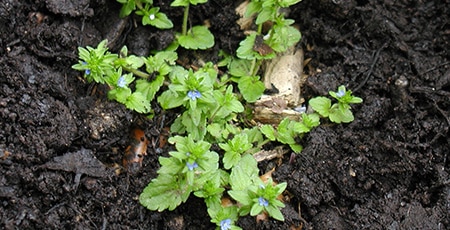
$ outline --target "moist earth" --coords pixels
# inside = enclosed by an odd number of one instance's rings
[[[449,38],[450,34],[450,5],[448,0],[422,1],[304,0],[289,9],[288,17],[295,20],[302,33],[300,46],[304,49],[306,64],[304,71],[308,78],[302,90],[304,99],[325,94],[343,84],[365,101],[353,107],[355,122],[340,125],[324,122],[302,139],[303,153],[259,163],[262,174],[275,165],[274,180],[287,182],[285,222],[271,220],[258,222],[252,217],[241,218],[237,224],[245,229],[450,229],[450,166],[449,162],[450,84]],[[77,62],[77,46],[94,46],[107,37],[114,52],[125,44],[136,55],[148,55],[151,49],[162,49],[168,45],[180,27],[182,12],[181,8],[170,8],[170,1],[154,1],[175,23],[174,30],[158,31],[152,28],[139,26],[139,18],[119,18],[120,5],[116,1],[93,0],[72,1],[38,0],[19,1],[0,0],[0,229],[214,229],[202,200],[193,197],[173,211],[153,212],[141,206],[138,201],[139,194],[156,174],[159,155],[167,155],[167,146],[161,152],[158,145],[151,145],[138,174],[116,174],[115,170],[127,145],[130,131],[136,126],[144,128],[148,138],[155,144],[176,115],[175,111],[163,111],[154,102],[155,116],[152,120],[126,110],[123,105],[108,100],[103,85],[88,84],[71,66]],[[203,55],[208,60],[217,61],[217,50],[233,53],[244,36],[235,22],[238,18],[234,10],[241,1],[211,0],[207,4],[192,6],[190,20],[195,25],[208,19],[217,42],[212,50],[191,56]]]

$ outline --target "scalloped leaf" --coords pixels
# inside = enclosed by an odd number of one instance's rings
[[[192,29],[188,31],[187,35],[182,35],[178,37],[178,41],[181,46],[187,49],[194,49],[192,50],[201,49],[206,49],[210,48],[215,45],[214,44],[214,37],[207,27],[203,26],[193,26]]]

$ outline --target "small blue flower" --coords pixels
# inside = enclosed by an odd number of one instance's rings
[[[196,100],[196,99],[201,97],[202,96],[200,92],[197,90],[190,90],[189,92],[188,90],[187,96],[192,100]]]
[[[265,199],[263,197],[259,197],[258,200],[259,205],[262,206],[267,207],[269,204],[269,202]]]
[[[344,96],[345,94],[345,90],[340,90],[342,89],[338,90],[338,92],[336,94],[337,97],[340,98]]]
[[[85,69],[85,75],[89,75],[91,72],[91,70],[89,69]],[[82,64],[83,65],[87,65],[87,63],[83,61]]]
[[[223,230],[230,230],[231,228],[231,219],[225,219],[221,221],[220,224],[220,229]]]
[[[117,84],[118,86],[118,87],[122,88],[126,86],[126,82],[125,77],[123,74],[118,80]]]
[[[191,171],[198,167],[198,164],[195,162],[191,164],[192,163],[187,162],[186,165],[190,171]]]

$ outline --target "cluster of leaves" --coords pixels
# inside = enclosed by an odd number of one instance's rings
[[[282,13],[281,9],[296,4],[302,0],[252,0],[249,4],[245,13],[246,18],[256,15],[255,23],[258,27],[257,31],[250,34],[241,42],[239,47],[237,50],[237,57],[244,60],[251,60],[252,62],[251,74],[253,75],[258,72],[259,66],[262,59],[271,59],[275,57],[277,53],[283,52],[296,43],[301,39],[301,34],[298,29],[292,26],[295,21],[291,19],[286,19],[284,13]],[[263,34],[263,24],[269,22],[273,25],[270,30]]]
[[[243,149],[236,150],[237,145],[232,150],[228,148],[232,143],[237,144],[247,138],[247,134],[241,134],[228,143],[222,143],[220,147],[239,155],[239,161],[231,160],[225,157],[222,158],[223,164],[227,164],[231,169],[225,170],[218,168],[220,158],[218,153],[210,150],[211,144],[205,141],[197,141],[189,135],[187,137],[177,136],[170,138],[169,142],[175,144],[176,150],[169,153],[170,157],[159,157],[161,167],[158,171],[158,177],[152,180],[150,184],[146,187],[140,196],[140,203],[151,210],[172,210],[182,203],[186,201],[191,193],[205,200],[211,220],[223,229],[241,229],[234,225],[239,216],[248,215],[254,216],[264,212],[282,222],[284,218],[279,209],[285,206],[278,198],[285,189],[287,184],[274,185],[271,180],[264,182],[259,178],[259,172],[255,158]],[[221,202],[226,192],[241,205],[232,204],[224,207]],[[247,147],[252,146],[246,141]],[[228,192],[225,188],[231,188]]]
[[[167,16],[167,15],[161,12],[159,7],[153,7],[153,0],[117,0],[117,2],[121,3],[122,7],[120,13],[120,17],[125,17],[130,15],[134,10],[137,15],[142,16],[142,25],[150,25],[155,27],[159,29],[169,29],[173,27],[173,23]]]
[[[329,94],[338,101],[332,104],[331,98],[323,97],[316,97],[309,100],[310,106],[323,117],[328,117],[332,122],[339,123],[343,122],[346,123],[350,122],[354,120],[353,114],[350,109],[351,109],[350,104],[361,103],[363,100],[360,98],[352,95],[352,90],[346,90],[345,86],[340,86],[337,92],[330,91]]]
[[[275,53],[284,51],[300,39],[300,33],[292,27],[293,20],[285,19],[279,9],[299,2],[299,0],[254,0],[249,5],[247,16],[257,15],[255,23],[259,26],[258,32],[252,33],[242,42],[235,57],[222,53],[223,60],[216,65],[207,63],[196,71],[186,69],[176,64],[178,56],[175,50],[160,51],[147,57],[140,57],[128,54],[127,48],[123,47],[118,54],[109,53],[106,40],[101,42],[97,47],[78,47],[80,61],[71,67],[84,73],[84,77],[89,81],[109,85],[108,97],[123,104],[128,108],[144,114],[152,114],[150,102],[156,99],[164,110],[177,108],[181,112],[172,125],[170,143],[175,145],[176,150],[169,153],[168,157],[159,157],[161,167],[158,171],[158,175],[144,190],[140,196],[140,203],[151,210],[172,210],[187,200],[191,194],[204,199],[212,222],[220,229],[241,229],[234,225],[239,216],[265,213],[277,220],[285,220],[279,209],[285,206],[279,199],[280,194],[286,189],[287,183],[276,184],[272,180],[264,181],[260,179],[256,160],[252,155],[261,150],[262,146],[270,141],[286,144],[296,153],[301,152],[302,146],[298,144],[298,139],[320,124],[320,117],[327,117],[336,123],[353,121],[353,116],[350,110],[350,103],[361,103],[361,99],[351,95],[351,91],[342,86],[335,92],[329,93],[338,102],[334,104],[326,97],[313,98],[309,102],[315,112],[301,115],[301,121],[293,121],[286,119],[276,126],[266,125],[245,129],[238,120],[238,115],[246,111],[242,102],[252,103],[259,99],[265,88],[255,71],[261,60],[274,57]],[[207,2],[207,0],[174,0],[170,6],[186,8],[182,31],[178,34],[176,43],[184,47],[195,49],[202,49],[210,47],[214,44],[214,36],[209,37],[207,28],[202,26],[194,26],[188,32],[186,23],[189,6]],[[137,15],[142,15],[142,23],[152,25],[162,29],[172,27],[170,20],[153,5],[152,0],[117,0],[124,4],[120,16],[126,16],[135,10]],[[261,35],[261,24],[267,21],[273,22],[273,26],[265,36]],[[222,199],[228,195],[235,201],[229,205],[222,205]],[[217,66],[228,67],[228,74],[218,75]],[[214,152],[210,149],[212,145],[217,146]],[[196,42],[201,45],[189,45]]]
[[[107,84],[111,90],[108,93],[108,97],[123,104],[129,109],[134,110],[140,113],[151,113],[150,103],[163,84],[166,76],[170,73],[175,62],[178,57],[176,52],[168,51],[159,52],[153,56],[145,57],[138,57],[134,55],[126,55],[128,52],[127,47],[122,48],[119,55],[110,53],[106,45],[108,40],[104,40],[95,48],[88,46],[86,48],[78,47],[80,62],[71,67],[84,72],[84,77],[90,82],[94,81],[98,83]],[[145,65],[146,73],[138,70]],[[134,82],[134,93],[130,86]],[[141,77],[136,81],[135,76]]]
[[[179,45],[187,49],[204,49],[211,48],[214,44],[214,37],[213,35],[206,26],[198,25],[193,27],[189,30],[187,30],[189,10],[190,5],[195,5],[204,3],[208,0],[174,0],[171,4],[172,7],[184,7],[184,15],[182,24],[181,33],[177,33],[176,40],[173,45],[173,47],[177,47]],[[169,29],[173,28],[173,24],[166,14],[160,12],[160,8],[153,6],[153,0],[116,0],[123,5],[122,6],[120,14],[121,17],[125,17],[129,15],[133,12],[137,15],[142,16],[142,25],[150,25],[160,29]]]

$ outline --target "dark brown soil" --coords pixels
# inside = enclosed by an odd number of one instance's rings
[[[354,107],[355,119],[353,123],[340,125],[322,124],[303,139],[304,150],[291,164],[287,155],[273,175],[277,181],[287,181],[291,199],[283,210],[286,222],[270,221],[257,224],[254,218],[242,218],[238,224],[244,229],[288,229],[292,227],[309,229],[450,229],[450,142],[449,137],[450,115],[450,0],[421,1],[401,0],[363,1],[305,0],[291,8],[289,17],[295,19],[303,35],[301,44],[307,58],[312,58],[305,71],[309,76],[304,92],[305,98],[322,95],[344,83],[365,101]],[[88,84],[71,67],[77,60],[77,46],[95,45],[105,37],[111,41],[113,51],[126,44],[135,54],[144,55],[152,49],[165,47],[173,37],[173,31],[158,32],[151,28],[135,27],[133,19],[118,19],[119,5],[113,1],[97,0],[62,1],[52,0],[0,0],[0,229],[213,229],[202,200],[193,197],[172,212],[152,212],[139,205],[138,196],[149,181],[155,177],[158,167],[156,150],[151,147],[140,172],[135,175],[116,175],[110,165],[118,163],[127,144],[130,130],[135,126],[143,127],[149,139],[157,140],[162,128],[170,125],[170,113],[164,113],[155,106],[158,116],[150,120],[128,111],[123,106],[107,100],[102,86]],[[243,35],[235,23],[234,2],[226,0],[212,0],[206,5],[192,7],[191,18],[193,25],[209,19],[217,41],[216,49],[235,50]],[[155,1],[174,22],[181,22],[181,8],[169,9],[169,1]],[[260,166],[263,172],[272,162],[262,162]]]

